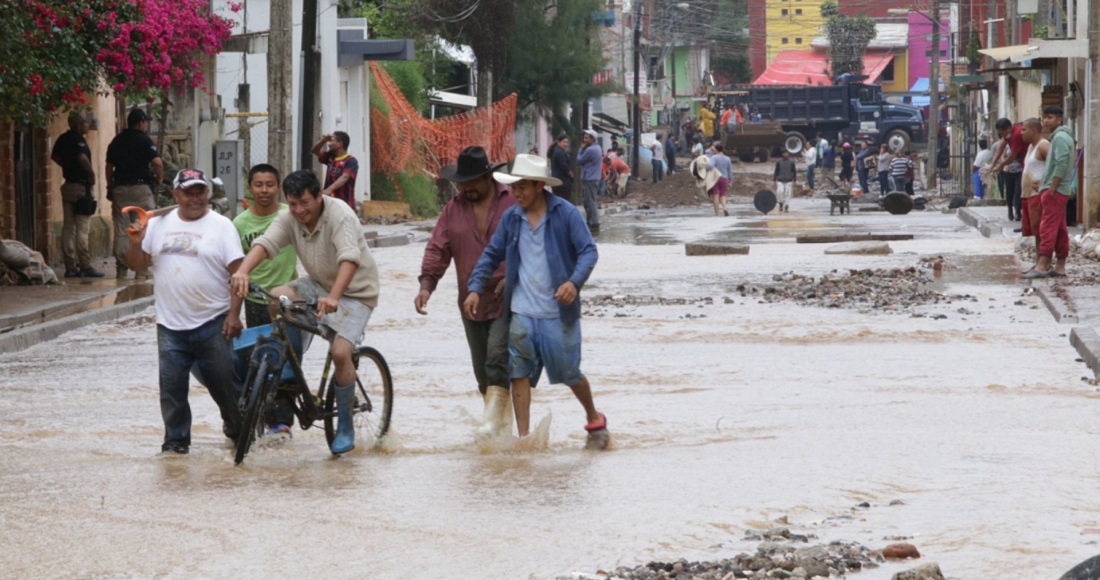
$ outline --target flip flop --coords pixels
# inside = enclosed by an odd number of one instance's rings
[[[1019,276],[1023,279],[1040,279],[1049,277],[1054,270],[1042,271],[1035,269],[1033,269]]]
[[[1048,274],[1049,277],[1056,278],[1063,278],[1067,277],[1067,273],[1060,273],[1056,271],[1052,270],[1050,270]]]
[[[602,413],[598,413],[601,420],[587,424],[584,428],[589,433],[607,428],[607,420],[605,415],[601,412]]]

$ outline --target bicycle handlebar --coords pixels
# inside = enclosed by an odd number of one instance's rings
[[[270,303],[276,304],[284,319],[294,326],[313,334],[321,334],[316,313],[317,300],[293,300],[284,295],[276,297],[261,286],[251,281],[249,287],[249,294],[258,297],[264,298]]]

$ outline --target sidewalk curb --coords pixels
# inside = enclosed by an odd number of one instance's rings
[[[1092,327],[1075,327],[1071,330],[1070,337],[1070,342],[1087,365],[1094,372],[1094,378],[1100,378],[1100,357],[1095,353],[1100,353],[1100,335]]]
[[[989,220],[980,214],[967,207],[958,208],[957,215],[959,219],[969,226],[974,228],[979,231],[983,237],[991,238],[995,235],[1004,237],[1004,227],[995,224],[996,222]]]
[[[1034,287],[1036,292],[1057,323],[1071,323],[1075,324],[1079,322],[1078,316],[1074,313],[1070,311],[1063,311],[1058,304],[1066,304],[1065,300],[1062,300],[1055,296],[1052,296],[1047,287]]]
[[[25,350],[39,343],[52,340],[71,330],[85,326],[116,320],[136,313],[146,309],[154,303],[154,296],[149,296],[121,304],[78,313],[64,318],[16,330],[0,335],[0,356]]]

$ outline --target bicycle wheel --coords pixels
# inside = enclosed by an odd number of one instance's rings
[[[275,386],[268,374],[269,360],[264,356],[254,374],[242,398],[245,403],[242,413],[242,424],[240,433],[237,440],[234,460],[235,464],[241,464],[257,437],[262,434],[265,425],[263,418],[266,414],[267,406],[272,404]]]
[[[381,354],[373,347],[361,346],[353,355],[353,362],[357,370],[357,383],[356,396],[353,406],[355,428],[360,437],[364,436],[368,437],[367,442],[371,447],[379,444],[388,431],[391,417],[393,396],[392,379],[387,363]],[[324,413],[324,425],[327,442],[331,445],[336,428],[335,390],[331,384],[327,390]]]

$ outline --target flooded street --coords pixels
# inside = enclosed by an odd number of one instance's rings
[[[1100,483],[1100,427],[1096,421],[1100,392],[1080,378],[1091,374],[1068,343],[1069,325],[1059,325],[1018,280],[1010,240],[985,239],[951,215],[931,211],[898,216],[874,212],[828,217],[826,202],[795,199],[789,215],[766,218],[739,206],[734,218],[708,218],[709,208],[605,217],[597,268],[585,289],[584,368],[613,437],[610,452],[585,452],[582,411],[566,386],[541,384],[534,394],[533,421],[549,416],[549,448],[535,452],[484,452],[471,434],[481,413],[457,306],[453,271],[441,282],[424,318],[412,308],[424,243],[374,250],[382,282],[382,298],[368,328],[367,342],[385,354],[394,376],[395,397],[391,435],[381,450],[360,449],[334,461],[320,429],[298,430],[286,445],[257,450],[236,468],[213,402],[199,386],[190,393],[195,423],[190,456],[162,456],[153,309],[117,322],[83,328],[0,360],[0,567],[5,577],[242,577],[320,575],[339,578],[551,578],[660,560],[728,558],[757,548],[744,534],[779,526],[818,536],[812,543],[844,539],[879,549],[902,537],[925,555],[917,562],[890,563],[848,577],[882,580],[922,562],[937,561],[946,576],[963,579],[1056,578],[1079,561],[1100,552],[1100,507],[1094,502]],[[907,268],[938,254],[948,261],[936,290],[968,298],[888,312],[867,308],[829,309],[743,296],[737,286],[769,284],[777,273],[821,276],[835,269]],[[895,253],[883,256],[824,255],[825,244],[795,244],[795,235],[911,232],[916,240],[889,242]],[[750,255],[685,257],[684,241],[748,242]],[[306,356],[307,377],[319,377],[324,353],[317,342]]]

